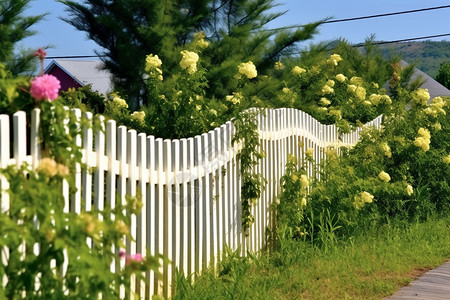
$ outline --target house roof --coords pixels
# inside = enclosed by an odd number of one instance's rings
[[[426,82],[419,88],[428,89],[430,96],[430,100],[438,96],[450,96],[450,90],[446,88],[446,87],[442,85],[430,76],[427,74],[416,68],[415,68],[413,76],[412,74],[411,82],[419,77],[423,77],[421,78]],[[402,60],[401,59],[400,63],[402,67],[405,67],[409,65],[408,63]]]
[[[54,67],[58,67],[66,73],[81,85],[84,86],[89,84],[92,86],[92,90],[96,91],[102,94],[106,95],[113,90],[112,86],[111,75],[107,70],[103,70],[104,63],[100,61],[72,60],[53,60],[44,70],[45,73],[49,73]]]

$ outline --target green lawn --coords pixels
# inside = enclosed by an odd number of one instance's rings
[[[318,248],[304,242],[293,242],[286,245],[284,250],[274,252],[269,255],[262,255],[258,258],[243,259],[231,253],[218,271],[219,276],[214,276],[214,271],[206,272],[196,280],[196,284],[190,285],[179,277],[179,292],[176,298],[181,299],[344,299],[380,299],[394,292],[428,270],[441,264],[450,257],[450,217],[410,224],[399,222],[366,231],[344,241]]]

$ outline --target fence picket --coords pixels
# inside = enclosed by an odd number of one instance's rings
[[[164,197],[163,209],[164,209],[163,216],[164,224],[163,253],[167,257],[172,258],[172,253],[173,241],[172,237],[173,233],[173,204],[170,198],[168,200],[169,190],[173,187],[169,186],[170,179],[170,175],[172,168],[172,160],[171,162],[172,153],[171,140],[163,140],[163,168],[165,172]],[[170,281],[172,278],[172,271],[171,264],[165,261],[163,264],[163,294],[167,299],[170,295]]]
[[[84,211],[91,211],[92,201],[92,176],[90,170],[82,170],[82,187],[83,185],[82,193],[82,197],[84,201]],[[93,138],[92,128],[88,125],[84,125],[83,132],[83,163],[87,164],[88,166],[92,165],[91,158],[92,156]],[[92,123],[92,113],[86,112],[84,116],[88,122]]]
[[[76,190],[72,192],[71,199],[71,205],[70,210],[78,214],[81,213],[81,190],[82,184],[81,167],[79,163],[77,163],[75,167],[75,182]],[[77,109],[74,109],[74,114],[76,118],[77,122],[77,128],[80,129],[81,119],[81,110]],[[82,138],[81,134],[78,134],[75,138],[75,144],[79,147],[81,148],[82,144]],[[36,147],[37,147],[38,151],[39,151],[39,147],[35,146],[32,145],[32,149]]]
[[[209,213],[210,222],[211,226],[208,226],[211,234],[209,234],[211,242],[209,251],[210,263],[208,263],[208,267],[212,267],[215,268],[217,260],[217,244],[218,240],[217,229],[218,228],[217,221],[218,223],[217,214],[217,204],[218,202],[216,198],[218,196],[215,191],[216,191],[217,182],[215,172],[215,168],[217,168],[218,160],[216,152],[216,142],[214,134],[214,131],[208,131],[208,137],[209,145],[207,149],[208,155],[208,162],[207,167],[208,177],[207,181],[210,188],[208,196],[209,206],[210,206]]]
[[[26,137],[26,115],[24,111],[20,111],[13,114],[13,121],[14,135],[13,140],[14,150],[13,150],[16,167],[19,168],[26,159],[27,140]]]
[[[156,255],[155,246],[155,241],[156,215],[156,208],[155,204],[156,200],[155,191],[155,183],[157,178],[155,173],[155,140],[154,136],[148,136],[146,140],[147,144],[147,159],[148,181],[146,199],[146,221],[145,225],[146,229],[146,247],[149,251],[151,255]],[[146,271],[146,279],[147,285],[145,297],[146,299],[150,299],[152,295],[157,294],[157,290],[155,288],[155,275],[154,271]]]
[[[117,158],[119,170],[118,169],[117,188],[117,195],[118,199],[121,199],[121,206],[126,204],[125,194],[126,196],[126,186],[128,173],[127,164],[127,128],[124,126],[119,126],[117,129]],[[125,297],[125,291],[124,287],[120,287],[120,297],[123,298]],[[119,267],[123,268],[125,264],[124,260],[119,260]],[[130,254],[128,246],[126,249],[126,254],[128,255]],[[128,242],[128,238],[125,238],[125,244],[129,243]]]
[[[183,184],[181,176],[176,175],[181,173],[180,162],[180,158],[181,154],[180,149],[180,140],[172,140],[172,154],[171,158],[172,167],[171,171],[174,172],[173,180],[169,184],[173,185],[169,187],[169,202],[172,206],[172,210],[171,212],[173,217],[172,222],[172,233],[173,231],[172,240],[172,251],[171,255],[172,265],[172,270],[174,270],[178,267],[179,271],[183,272],[183,267],[184,267],[181,263],[181,254],[180,250],[181,246],[181,237],[180,233],[182,230],[181,224],[182,208],[182,201],[181,194],[180,185]]]
[[[10,130],[9,115],[0,115],[0,168],[6,168],[10,163]],[[9,183],[6,178],[2,175],[0,175],[1,187],[1,200],[0,198],[1,206],[1,213],[5,213],[9,211],[10,206],[8,190],[9,188]],[[4,251],[2,251],[3,256]]]
[[[13,130],[14,134],[13,139],[13,150],[16,167],[19,168],[26,159],[27,140],[26,137],[26,115],[24,111],[20,111],[13,114]],[[25,260],[26,245],[24,240],[19,246],[19,250],[22,254],[21,256],[21,260]]]
[[[138,175],[137,164],[137,134],[136,130],[128,130],[126,134],[126,156],[127,172],[128,174],[126,182],[126,194],[132,197],[136,197],[136,179]],[[127,212],[130,219],[130,232],[131,238],[126,240],[127,253],[136,254],[137,225],[137,219],[136,215],[129,212]],[[136,276],[132,274],[131,279],[131,293],[138,293]]]
[[[202,178],[203,183],[202,192],[202,201],[204,206],[203,215],[203,220],[204,220],[202,228],[203,234],[205,238],[203,242],[203,251],[204,255],[202,265],[203,263],[203,269],[209,267],[211,256],[211,229],[210,231],[211,217],[210,188],[211,186],[209,169],[210,159],[210,145],[208,133],[201,134],[201,142],[202,140],[201,148],[203,156],[202,157],[201,166],[203,171]]]
[[[219,155],[222,155],[223,164],[221,169],[219,170],[221,181],[220,193],[222,208],[222,222],[220,223],[222,228],[222,238],[220,246],[220,261],[223,257],[223,252],[225,248],[225,245],[230,245],[229,232],[229,202],[228,177],[227,173],[229,172],[228,165],[228,160],[227,151],[228,147],[227,140],[227,125],[223,124],[220,128],[219,137],[221,137],[219,145]]]
[[[96,209],[100,211],[104,210],[104,170],[107,163],[105,163],[106,158],[105,155],[105,147],[104,124],[104,119],[101,115],[100,119],[101,129],[97,130],[95,134],[95,142],[96,164],[96,169],[94,173],[94,205]]]
[[[231,249],[236,250],[235,234],[234,225],[236,220],[234,217],[234,212],[233,199],[235,199],[234,191],[233,186],[234,170],[233,165],[234,161],[233,160],[234,153],[233,152],[234,149],[232,145],[232,127],[231,122],[227,122],[226,125],[226,153],[227,162],[226,173],[227,181],[226,179],[227,184],[226,185],[229,202],[227,203],[228,207],[228,225],[227,229],[228,237],[228,245]]]
[[[146,213],[148,204],[146,200],[147,185],[146,185],[148,178],[147,165],[146,161],[147,157],[146,144],[146,133],[140,133],[137,138],[137,159],[136,163],[138,172],[137,173],[137,190],[140,195],[140,200],[142,201],[142,205],[141,212],[137,215],[136,222],[136,253],[140,253],[144,256],[146,256],[146,219],[147,215]],[[146,283],[145,279],[143,280],[138,280],[136,283],[136,291],[139,291],[139,295],[145,295],[145,287]]]
[[[10,161],[10,134],[9,115],[0,115],[0,168],[5,168],[9,165]],[[2,175],[0,175],[0,185],[1,189],[0,208],[1,208],[0,213],[4,214],[8,214],[10,209],[10,201],[8,191],[9,187],[9,183],[6,178]],[[9,259],[9,247],[3,247],[0,250],[1,262],[5,267],[8,263]],[[2,286],[6,286],[8,281],[5,273],[2,278]]]
[[[195,179],[193,170],[195,166],[194,159],[194,138],[187,138],[187,168],[190,172],[185,174],[188,178],[188,196],[186,204],[188,208],[187,212],[188,216],[188,270],[188,274],[191,275],[196,272],[196,248],[196,228],[196,202],[199,198],[196,198],[195,185]]]
[[[155,140],[155,168],[157,171],[157,184],[155,188],[155,234],[154,238],[155,248],[155,254],[159,254],[163,253],[164,224],[164,218],[163,220],[164,212],[164,187],[162,183],[164,178],[165,178],[163,166],[163,140],[159,138]],[[162,294],[163,290],[162,289],[163,284],[162,275],[155,275],[155,294]],[[161,273],[163,272],[162,261],[160,261],[161,265],[159,272]]]
[[[116,176],[117,172],[116,159],[116,122],[113,120],[108,120],[106,124],[106,134],[105,138],[106,146],[106,155],[108,158],[108,171],[106,175],[106,196],[105,201],[107,206],[113,210],[116,206]],[[112,272],[119,270],[119,259],[113,259],[110,268]],[[119,249],[117,249],[113,246],[112,250],[116,257],[118,258],[119,253]],[[113,214],[112,213],[111,218],[113,221],[115,218]]]
[[[180,261],[181,271],[186,278],[189,274],[188,247],[189,238],[190,236],[188,218],[189,203],[188,192],[188,183],[189,177],[187,172],[188,168],[188,143],[187,139],[181,139],[179,148],[180,154],[180,162],[179,169],[181,174],[180,178],[181,182],[180,194],[179,199],[180,219],[180,238],[179,243]]]
[[[30,145],[31,165],[33,169],[37,169],[40,159],[40,138],[39,134],[40,124],[40,109],[33,109],[31,113],[30,139]]]

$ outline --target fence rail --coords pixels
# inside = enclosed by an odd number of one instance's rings
[[[91,169],[84,170],[78,167],[76,178],[77,191],[70,191],[68,186],[64,187],[65,211],[77,213],[91,210],[92,206],[101,210],[106,204],[114,206],[117,194],[123,202],[126,194],[134,196],[138,193],[142,194],[143,207],[140,215],[131,218],[131,233],[135,241],[127,241],[127,253],[145,253],[146,247],[153,254],[162,253],[172,261],[163,265],[160,276],[148,271],[143,282],[134,282],[132,287],[142,298],[149,299],[154,294],[171,295],[171,278],[176,268],[187,276],[218,262],[225,245],[233,250],[241,249],[243,256],[248,251],[256,252],[264,247],[266,242],[266,228],[273,226],[274,216],[270,206],[280,192],[280,179],[284,172],[288,154],[292,154],[302,160],[306,149],[313,148],[315,162],[319,163],[326,157],[325,152],[326,147],[353,145],[358,141],[361,127],[348,134],[339,134],[335,125],[323,125],[306,113],[293,109],[267,109],[258,116],[261,149],[266,154],[255,170],[267,179],[268,183],[258,202],[252,209],[255,220],[246,236],[241,230],[240,177],[239,161],[236,157],[239,145],[231,142],[235,129],[231,121],[207,133],[191,138],[172,140],[157,138],[119,126],[112,120],[100,122],[104,129],[93,132],[92,128],[83,127],[83,135],[76,137],[76,143],[82,147],[83,160]],[[39,143],[39,109],[32,111],[29,137],[27,141],[26,114],[19,111],[12,116],[12,128],[10,132],[10,116],[0,115],[0,167],[29,163],[34,169],[38,166],[40,158]],[[3,213],[9,208],[8,183],[3,177],[0,184],[2,189],[1,208]],[[365,125],[380,127],[381,116]],[[84,117],[92,120],[92,114],[85,112]],[[313,177],[313,169],[309,166],[308,174]],[[76,116],[81,117],[81,111],[75,110]]]

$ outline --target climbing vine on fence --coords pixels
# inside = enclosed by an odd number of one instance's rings
[[[256,119],[260,110],[247,110],[239,114],[234,121],[236,132],[232,140],[233,143],[241,142],[241,147],[237,155],[240,162],[241,184],[242,219],[243,232],[247,232],[248,228],[251,226],[255,219],[251,212],[252,205],[255,205],[265,187],[267,180],[260,174],[255,173],[254,168],[259,162],[260,159],[264,157],[264,153],[259,148],[260,145],[259,134],[257,130],[257,124]]]

